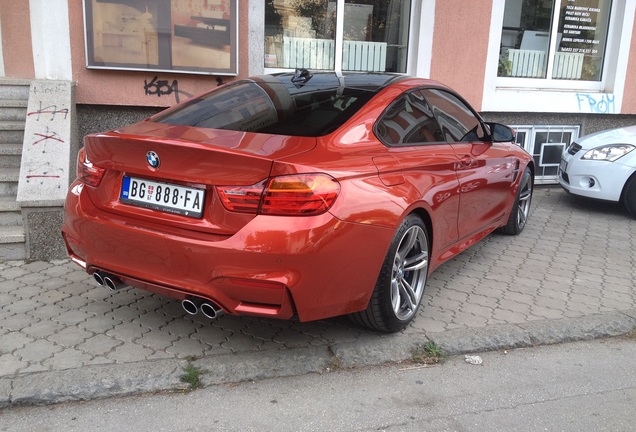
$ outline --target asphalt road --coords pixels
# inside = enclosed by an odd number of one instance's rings
[[[40,407],[8,408],[0,412],[0,431],[152,431],[402,431],[636,431],[636,339],[615,338],[480,354],[482,365],[468,364],[463,356],[447,358],[442,364],[433,366],[409,364],[336,371],[229,385],[218,385],[182,394],[160,394]]]

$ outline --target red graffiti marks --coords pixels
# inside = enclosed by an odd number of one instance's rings
[[[63,114],[65,120],[69,113],[69,108],[57,109],[57,105],[51,105],[46,107],[42,107],[42,103],[40,100],[39,105],[39,109],[28,113],[27,112],[27,116],[33,116],[33,115],[37,116],[37,121],[39,121],[41,115],[50,114],[51,116],[50,120],[53,120],[59,113],[59,115]]]
[[[40,139],[32,143],[32,145],[36,145],[44,142],[45,143],[49,141],[47,140],[52,140],[57,141],[61,143],[64,143],[65,141],[59,137],[59,135],[55,132],[50,133],[47,127],[47,132],[44,134],[39,133],[35,133],[33,134],[37,137],[41,137]]]

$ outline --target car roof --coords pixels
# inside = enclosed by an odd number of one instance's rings
[[[294,72],[288,72],[269,75],[263,75],[252,77],[255,82],[266,82],[270,84],[280,84],[288,91],[291,96],[301,93],[326,91],[338,89],[351,89],[364,90],[372,92],[377,92],[391,84],[411,78],[401,74],[391,73],[349,72],[340,73],[324,71],[311,71],[307,69],[298,69]]]

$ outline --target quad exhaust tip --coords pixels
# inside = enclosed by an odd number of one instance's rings
[[[93,273],[94,280],[101,286],[105,286],[111,290],[115,291],[126,286],[118,277],[102,271],[97,271]]]
[[[184,299],[181,304],[186,313],[190,315],[196,315],[199,311],[206,317],[210,319],[217,319],[225,313],[220,306],[215,303],[199,297],[189,297]],[[127,286],[118,277],[103,271],[95,271],[92,276],[100,286],[104,286],[114,291]]]
[[[216,319],[224,314],[222,308],[215,303],[201,298],[191,297],[182,301],[182,306],[186,313],[190,315],[196,315],[199,311],[206,317],[210,319]]]

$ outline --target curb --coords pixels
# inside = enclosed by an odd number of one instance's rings
[[[201,370],[201,383],[205,386],[301,375],[309,373],[326,373],[336,369],[345,369],[411,361],[413,348],[432,340],[448,355],[531,347],[624,335],[636,326],[636,308],[619,312],[610,312],[582,317],[530,322],[521,324],[501,324],[480,328],[458,329],[428,335],[423,334],[405,337],[401,334],[384,335],[359,341],[340,343],[324,346],[210,356],[192,361],[192,365]],[[120,396],[127,396],[164,391],[187,391],[189,386],[179,380],[188,361],[171,359],[124,364],[99,365],[61,371],[41,372],[0,379],[0,408],[30,405],[42,405]]]

